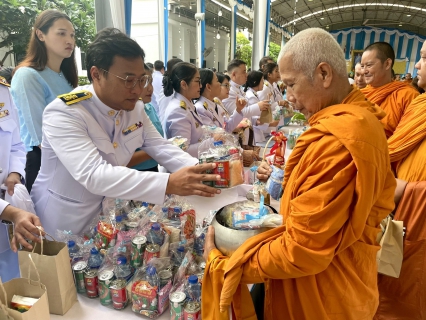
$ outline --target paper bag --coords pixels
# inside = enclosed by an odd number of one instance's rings
[[[36,269],[35,271],[38,281],[30,280],[30,274],[27,274],[29,279],[19,278],[13,279],[3,284],[0,279],[0,306],[1,304],[0,313],[0,320],[50,320],[48,297],[47,298],[46,288],[40,281],[40,277]],[[18,295],[28,297],[39,299],[29,310],[23,313],[8,307],[14,295]],[[33,274],[35,267],[31,261],[30,257],[27,257],[28,267],[33,269]]]
[[[380,240],[381,249],[378,251],[377,255],[378,273],[393,277],[398,278],[400,274],[403,258],[403,221],[397,221],[393,220],[389,215],[387,218],[382,221],[382,225],[385,225],[385,229],[383,235]]]
[[[51,241],[43,239],[42,243],[36,243],[32,252],[25,249],[18,252],[19,261],[21,276],[27,273],[29,268],[28,259],[28,253],[29,251],[40,275],[41,281],[46,286],[50,310],[52,314],[64,315],[71,307],[77,299],[77,293],[73,278],[67,245],[63,242]]]
[[[268,110],[263,110],[261,113],[259,120],[261,124],[270,123],[272,122],[272,112],[270,108],[266,109]]]

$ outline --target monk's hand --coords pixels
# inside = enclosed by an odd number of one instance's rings
[[[16,184],[20,184],[21,182],[21,175],[15,172],[11,172],[8,176],[5,181],[5,186],[6,184],[8,194],[11,196],[14,194],[14,188]]]
[[[206,173],[207,170],[212,170],[216,167],[216,163],[207,163],[194,166],[185,167],[171,174],[170,174],[166,190],[166,194],[173,194],[182,196],[195,195],[206,197],[212,197],[216,194],[218,194],[222,191],[206,185],[201,182],[206,181],[215,181],[221,179],[220,175]]]
[[[208,231],[206,235],[204,248],[204,252],[203,257],[206,262],[208,259],[209,254],[212,250],[216,249],[215,242],[215,230],[213,226],[209,226]]]
[[[271,174],[272,172],[272,168],[268,165],[266,161],[262,161],[257,170],[257,176],[258,180],[262,182],[266,182]]]
[[[396,179],[397,186],[396,187],[394,197],[394,201],[396,206],[398,205],[404,193],[406,186],[408,182],[400,179]]]

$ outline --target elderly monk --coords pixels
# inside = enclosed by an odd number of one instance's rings
[[[379,276],[380,303],[375,319],[426,319],[426,254],[426,226],[425,222],[426,203],[426,94],[420,94],[408,107],[396,129],[393,136],[388,140],[391,161],[396,173],[398,185],[395,196],[396,203],[400,200],[394,219],[403,221],[407,231],[404,238],[404,258],[401,270],[400,277],[396,279],[384,276]],[[418,71],[419,87],[426,89],[426,41],[420,51],[421,57],[415,66]]]
[[[313,28],[299,32],[282,49],[279,60],[280,77],[287,86],[287,97],[308,119],[310,128],[300,136],[286,166],[283,185],[284,193],[280,204],[284,225],[250,238],[228,259],[214,245],[214,228],[210,227],[206,238],[205,253],[207,264],[202,291],[202,316],[204,320],[227,319],[229,306],[232,300],[232,310],[237,319],[255,319],[251,299],[247,297],[247,283],[265,283],[264,319],[338,319],[347,320],[372,319],[378,306],[377,271],[376,256],[379,246],[376,240],[380,221],[390,213],[394,206],[393,198],[396,183],[390,167],[387,143],[383,128],[378,118],[385,116],[382,110],[367,100],[361,92],[347,83],[345,59],[341,48],[331,35],[322,29]],[[272,169],[264,163],[258,168],[258,177],[266,180]]]
[[[360,62],[355,65],[355,73],[354,78],[356,86],[360,89],[366,88],[367,84],[365,81],[365,78],[363,69]]]
[[[377,42],[368,46],[363,53],[361,64],[364,70],[367,87],[361,90],[370,101],[380,106],[386,113],[386,117],[381,120],[384,125],[386,135],[388,138],[392,135],[401,119],[407,107],[419,94],[413,87],[405,82],[397,81],[392,81],[392,68],[394,64],[395,56],[393,48],[387,42]]]

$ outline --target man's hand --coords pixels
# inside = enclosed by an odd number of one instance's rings
[[[40,237],[39,239],[40,232],[37,226],[41,228],[41,224],[39,218],[35,215],[31,213],[15,207],[8,205],[4,210],[1,215],[1,219],[9,221],[14,224],[14,236],[11,243],[11,248],[15,253],[17,250],[17,244],[19,243],[26,248],[30,250],[33,248],[32,245],[27,242],[26,239],[31,240],[34,242],[41,242]]]
[[[181,169],[171,174],[170,175],[166,191],[167,194],[173,194],[183,196],[193,195],[197,195],[207,197],[212,197],[216,194],[220,194],[220,190],[214,188],[206,185],[201,182],[204,181],[213,181],[220,180],[220,175],[210,174],[204,173],[208,170],[212,170],[216,167],[216,163],[207,163],[195,166],[187,167]]]
[[[268,100],[262,100],[264,101],[260,101],[258,104],[261,111],[265,111],[269,109],[270,107],[270,101]]]
[[[20,174],[19,174],[15,172],[11,172],[5,181],[5,186],[6,184],[8,194],[11,196],[14,194],[14,188],[16,184],[20,184],[21,183]]]
[[[208,231],[206,235],[204,247],[204,252],[203,256],[205,261],[207,262],[209,254],[213,249],[216,249],[215,242],[215,230],[213,226],[209,226]]]
[[[240,98],[239,100],[237,97],[236,102],[236,109],[238,113],[242,113],[241,112],[247,104],[247,100],[243,99]]]
[[[272,172],[272,168],[268,165],[266,161],[262,161],[257,170],[257,178],[262,182],[266,182]]]

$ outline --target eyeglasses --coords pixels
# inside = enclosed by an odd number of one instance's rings
[[[199,84],[200,86],[201,84],[201,79],[197,80],[193,80],[190,82],[194,82]]]
[[[145,75],[139,79],[133,79],[131,75],[130,77],[132,78],[130,80],[128,75],[126,78],[123,78],[112,73],[102,68],[99,68],[105,72],[110,74],[122,80],[124,80],[125,87],[128,89],[133,89],[139,81],[139,87],[142,88],[146,88],[150,82],[151,84],[152,82],[152,76],[150,81],[149,77],[150,78],[148,75]],[[143,82],[143,87],[142,85]]]
[[[219,86],[224,87],[228,89],[230,89],[230,85],[228,84],[222,84]]]

